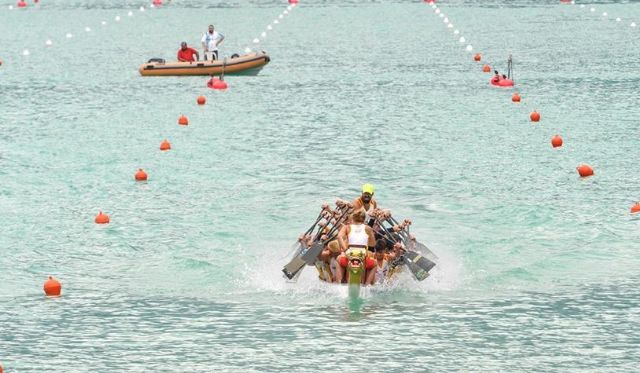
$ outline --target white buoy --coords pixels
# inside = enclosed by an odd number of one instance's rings
[[[127,15],[130,17],[133,16],[133,12],[131,11],[129,11]]]
[[[150,4],[150,8],[155,8],[154,4],[152,4],[154,3]]]
[[[575,5],[575,0],[572,0],[571,3],[571,5]]]
[[[140,6],[139,10],[140,12],[144,12],[145,10],[144,6]]]
[[[621,22],[621,18],[619,17],[617,17],[616,20],[616,22]]]
[[[464,37],[460,37],[459,40],[460,43],[464,43],[466,40]]]
[[[580,7],[583,8],[586,6],[583,4],[581,4]]]
[[[449,23],[449,19],[448,18],[444,18],[443,22],[445,23]]]
[[[436,4],[432,4],[431,6],[434,10],[435,9],[437,8]]]
[[[120,16],[116,16],[115,19],[115,21],[120,21],[121,17],[120,19]]]
[[[287,10],[290,11],[292,10],[292,8],[290,4],[288,7],[287,5]]]
[[[91,30],[91,28],[87,26],[86,28],[85,26],[85,31],[88,32],[92,31]]]
[[[441,10],[436,8],[435,11],[436,14],[440,14],[441,12]]]
[[[277,19],[273,21],[274,24],[278,24],[279,22]]]
[[[595,8],[591,7],[590,10],[591,12],[595,12]]]
[[[466,51],[470,51],[469,52],[473,50],[473,49],[472,45],[467,45],[466,50]]]
[[[101,23],[103,26],[108,24],[107,23],[106,21],[102,21]]]
[[[633,21],[630,25],[630,27],[635,28],[636,27],[636,23],[634,22]]]
[[[261,41],[257,38],[255,38],[254,40],[253,38],[253,43],[257,43],[256,44],[260,42]]]
[[[602,16],[606,17],[608,15],[607,12],[603,12],[602,15]]]
[[[22,54],[25,56],[28,56],[30,54],[29,50],[25,49]]]
[[[71,38],[74,36],[70,33],[67,33],[66,36],[66,38]]]
[[[453,28],[454,27],[452,23],[450,23],[446,26],[449,28]]]
[[[266,32],[262,32],[261,35],[262,38],[265,38],[266,36]]]
[[[247,47],[245,49],[245,53],[250,53],[251,52],[251,48]]]
[[[454,30],[454,34],[457,35],[460,33],[459,30],[455,29],[457,30]]]
[[[267,30],[271,30],[274,28],[270,25],[268,25],[267,28]]]
[[[282,14],[278,16],[279,19],[283,19],[283,15]]]
[[[46,39],[45,45],[50,46],[53,44],[51,40],[49,38],[47,41]]]
[[[439,16],[441,18],[445,17],[445,14],[444,13],[440,13]]]
[[[11,5],[10,4],[8,8],[10,9],[8,10],[13,10],[13,6]]]
[[[286,9],[283,13],[284,15],[285,13],[285,15],[289,13]]]

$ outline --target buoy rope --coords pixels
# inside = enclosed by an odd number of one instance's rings
[[[272,31],[276,25],[277,25],[283,20],[285,16],[291,14],[292,10],[297,7],[298,3],[289,3],[285,10],[280,13],[266,28],[260,35],[260,36],[253,39],[253,43],[258,46],[266,40],[267,34],[268,31]],[[252,50],[248,45],[245,49],[245,53],[250,53]]]

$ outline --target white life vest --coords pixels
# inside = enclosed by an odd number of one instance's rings
[[[350,227],[348,237],[348,246],[351,247],[353,246],[358,247],[364,247],[368,246],[369,237],[365,229],[366,225],[364,224],[352,224],[348,227]]]

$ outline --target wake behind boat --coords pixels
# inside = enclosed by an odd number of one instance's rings
[[[230,59],[226,57],[219,60],[207,61],[181,62],[166,62],[164,59],[154,58],[139,67],[139,71],[142,76],[160,76],[199,75],[205,76],[212,75],[236,75],[240,74],[251,75],[257,75],[262,68],[270,62],[270,57],[264,52],[255,52],[239,56],[234,54]]]
[[[402,271],[409,271],[417,281],[424,281],[429,275],[429,271],[435,267],[437,258],[426,246],[418,241],[410,232],[411,220],[406,219],[400,222],[387,210],[370,207],[368,212],[358,204],[342,200],[337,200],[335,209],[330,208],[328,204],[324,204],[315,221],[308,230],[299,237],[292,258],[282,271],[289,280],[295,280],[306,266],[315,266],[319,281],[338,285],[349,284],[351,294],[358,294],[361,285],[371,285],[382,284],[394,278]],[[368,197],[373,195],[373,186]],[[363,187],[363,197],[367,196]]]

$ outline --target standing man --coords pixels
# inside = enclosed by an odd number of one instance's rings
[[[187,43],[183,41],[181,44],[181,48],[177,53],[177,55],[178,61],[183,62],[191,62],[198,61],[199,59],[199,53],[194,49],[190,47],[188,47]],[[196,56],[195,61],[193,57],[193,56],[195,55]]]
[[[218,59],[218,46],[222,43],[225,36],[215,30],[213,25],[209,25],[208,30],[202,37],[202,44],[204,51],[204,60],[209,60],[213,61]]]

